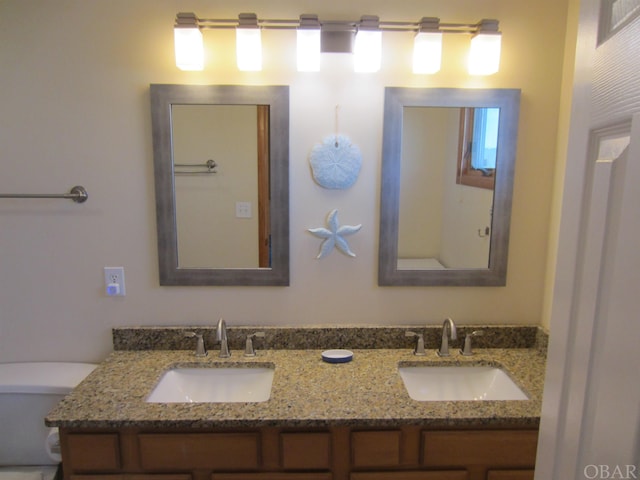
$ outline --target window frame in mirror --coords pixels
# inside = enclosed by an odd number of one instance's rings
[[[289,86],[186,85],[150,84],[150,93],[154,163],[158,256],[160,285],[167,286],[289,286]],[[271,265],[267,268],[180,268],[178,261],[178,250],[176,224],[174,162],[173,157],[171,109],[173,104],[190,105],[269,105],[270,199]]]
[[[520,99],[520,89],[474,89],[385,87],[381,182],[378,271],[378,286],[506,286],[510,222],[513,191]],[[498,134],[498,146],[495,180],[488,268],[420,270],[398,269],[398,238],[400,195],[400,170],[402,151],[403,111],[404,107],[440,107],[463,108],[500,107],[500,118]]]

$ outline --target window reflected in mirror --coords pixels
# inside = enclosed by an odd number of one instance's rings
[[[500,108],[460,108],[460,125],[459,132],[457,183],[459,184],[494,190],[495,184],[495,175],[497,158],[498,132]]]

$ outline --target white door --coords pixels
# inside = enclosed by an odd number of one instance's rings
[[[583,0],[580,13],[571,121],[551,322],[550,341],[535,479],[540,480],[601,479],[640,479],[640,45],[640,0]]]

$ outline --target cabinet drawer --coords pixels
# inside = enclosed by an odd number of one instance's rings
[[[260,441],[258,433],[225,433],[221,434],[204,433],[200,434],[138,434],[138,439],[140,455],[140,463],[143,469],[156,470],[183,469],[209,469],[248,470],[257,469],[260,464],[259,452],[260,448]]]
[[[400,465],[401,459],[401,431],[392,430],[390,431],[371,431],[353,432],[351,436],[352,450],[352,465],[355,467],[372,467],[395,466]]]
[[[487,480],[534,480],[534,470],[490,470],[488,473]]]
[[[106,472],[118,470],[121,466],[119,442],[118,434],[114,433],[110,434],[70,434],[66,436],[67,455],[65,457],[65,469],[74,472],[92,471],[95,472]]]
[[[450,471],[411,471],[389,472],[352,473],[350,476],[350,480],[468,480],[468,473],[464,470]]]
[[[332,480],[332,473],[238,473],[236,474],[211,474],[211,480]]]
[[[193,478],[188,474],[117,474],[113,475],[71,475],[69,480],[190,480]]]
[[[507,430],[505,431],[457,431],[423,432],[422,451],[422,463],[426,466],[446,466],[487,465],[493,467],[525,467],[534,468],[537,443],[537,431],[530,430],[516,431]]]
[[[315,432],[313,433],[283,433],[280,435],[281,453],[281,460],[283,469],[300,470],[315,470],[330,469],[331,465],[331,438],[329,433],[323,432]]]

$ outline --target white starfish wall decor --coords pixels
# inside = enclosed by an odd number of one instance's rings
[[[320,259],[329,254],[335,247],[343,253],[352,257],[357,256],[351,250],[344,236],[355,233],[360,230],[362,225],[348,226],[350,225],[339,226],[337,215],[337,208],[328,213],[327,222],[328,228],[314,228],[307,230],[315,236],[324,239],[320,247],[320,251],[316,258]]]

